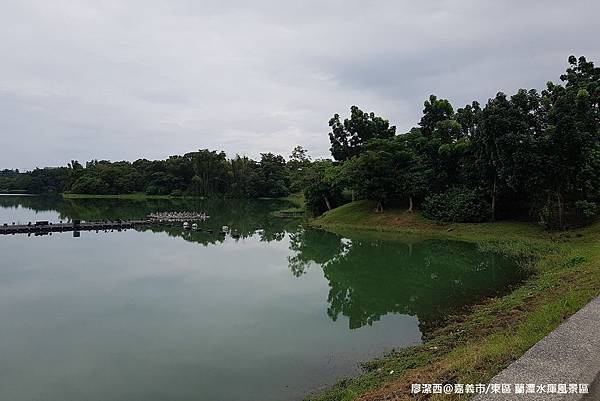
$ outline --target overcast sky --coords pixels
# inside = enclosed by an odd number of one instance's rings
[[[497,1],[418,1],[334,0],[296,1],[270,0],[239,1],[153,0],[54,1],[2,0],[0,8],[0,168],[21,168],[65,165],[69,160],[161,158],[202,148],[223,149],[232,157],[237,153],[255,157],[266,150],[287,155],[296,144],[304,145],[313,157],[328,156],[328,120],[335,111],[346,116],[351,105],[385,116],[403,133],[418,122],[425,99],[432,93],[451,100],[455,108],[478,99],[482,104],[500,90],[510,94],[519,88],[543,88],[547,80],[557,80],[570,54],[583,55],[600,64],[600,1],[509,0]]]

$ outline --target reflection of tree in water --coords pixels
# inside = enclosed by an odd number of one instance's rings
[[[54,196],[43,197],[41,196],[0,196],[0,207],[7,208],[16,208],[20,206],[34,210],[37,212],[50,212],[57,211],[55,206],[61,202],[64,202],[62,197]]]
[[[474,244],[460,242],[427,240],[410,244],[394,242],[359,240],[348,241],[337,235],[318,230],[303,230],[293,234],[292,249],[297,253],[289,258],[292,274],[300,276],[311,262],[321,265],[330,287],[328,298],[328,314],[334,321],[341,315],[349,317],[349,328],[357,328],[375,322],[388,313],[397,313],[417,316],[423,330],[438,321],[445,315],[459,307],[475,302],[485,296],[493,295],[507,289],[511,283],[523,278],[523,272],[511,261],[498,255],[479,252]]]
[[[213,199],[155,199],[133,200],[109,199],[64,199],[60,197],[0,197],[0,207],[14,207],[21,206],[37,211],[57,211],[61,220],[83,219],[87,221],[106,220],[142,220],[150,213],[158,211],[205,211],[211,218],[198,224],[204,231],[183,230],[181,226],[152,226],[146,230],[153,232],[164,232],[171,236],[206,245],[224,242],[226,236],[220,233],[223,226],[228,226],[229,233],[234,233],[242,239],[256,234],[260,240],[265,242],[280,241],[285,237],[285,233],[297,231],[298,224],[297,220],[274,218],[271,212],[289,207],[289,202],[277,200]]]
[[[338,255],[343,253],[344,249],[344,244],[341,237],[323,230],[311,229],[301,229],[290,235],[290,249],[295,253],[291,256],[288,256],[288,263],[291,271],[294,276],[299,277],[305,273],[311,263],[316,263],[320,265],[324,265]]]

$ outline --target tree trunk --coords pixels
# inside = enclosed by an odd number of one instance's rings
[[[562,196],[560,192],[561,191],[557,191],[557,195],[558,215],[558,219],[559,227],[562,231],[565,227],[564,226],[564,206]]]
[[[495,211],[496,207],[496,197],[497,179],[495,175],[494,177],[492,191],[491,211],[491,218],[492,222],[494,222],[496,217]]]
[[[329,210],[333,209],[331,207],[331,205],[327,197],[325,196],[323,196],[327,209]]]
[[[376,212],[383,212],[383,205],[381,201],[378,201],[376,208]]]
[[[413,197],[411,196],[409,196],[409,205],[408,212],[412,212],[413,210]]]
[[[353,203],[356,199],[355,198],[355,192],[353,188],[351,191],[351,199]]]

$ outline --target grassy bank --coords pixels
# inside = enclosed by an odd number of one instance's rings
[[[285,197],[279,199],[286,200],[292,203],[299,209],[305,210],[305,199],[304,195],[301,191],[300,193],[291,194]]]
[[[485,300],[459,315],[451,317],[446,324],[427,334],[422,345],[401,350],[364,364],[365,374],[341,381],[330,389],[309,399],[317,401],[348,400],[411,400],[410,383],[485,383],[588,302],[600,294],[600,224],[583,229],[559,233],[551,233],[534,224],[518,222],[504,222],[480,224],[459,224],[439,225],[423,218],[419,214],[398,210],[374,213],[375,205],[367,200],[344,205],[314,220],[310,223],[340,233],[355,229],[377,231],[387,235],[415,235],[445,238],[475,242],[482,248],[499,252],[515,257],[532,273],[529,279],[505,296]],[[468,398],[460,395],[432,395],[431,400],[455,400]]]
[[[304,218],[306,209],[305,208],[305,199],[303,193],[295,193],[278,199],[287,201],[291,203],[293,207],[283,209],[272,212],[272,216],[283,218],[288,218],[292,217],[297,218]]]

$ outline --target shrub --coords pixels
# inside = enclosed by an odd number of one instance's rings
[[[445,222],[481,222],[489,220],[491,213],[491,207],[485,196],[479,191],[470,189],[458,188],[453,188],[444,193],[431,195],[426,198],[422,205],[422,212],[425,217],[438,221]]]
[[[536,213],[539,223],[549,230],[562,230],[566,228],[571,228],[582,227],[592,223],[600,216],[600,208],[598,204],[594,202],[585,200],[579,200],[572,203],[566,203],[564,206],[565,210],[562,223],[560,220],[558,212],[558,204],[550,198],[545,203],[539,202],[531,209]]]
[[[578,215],[582,217],[587,220],[592,220],[597,217],[600,211],[598,205],[594,202],[584,200],[580,200],[575,202],[575,207]]]
[[[111,193],[111,189],[107,183],[101,178],[94,176],[82,176],[77,179],[74,183],[71,188],[71,193],[82,194],[107,194]]]

